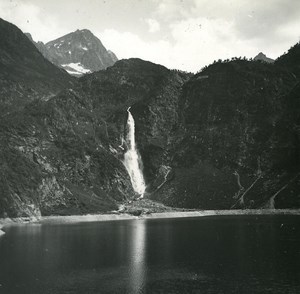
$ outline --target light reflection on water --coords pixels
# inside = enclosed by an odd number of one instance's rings
[[[145,285],[146,267],[145,261],[146,241],[146,229],[145,220],[141,220],[137,225],[133,227],[132,231],[131,244],[131,258],[130,265],[131,263],[130,269],[131,267],[130,276],[130,293],[134,294],[137,293],[141,293]]]
[[[179,219],[149,220],[137,220],[59,225],[32,225],[18,226],[6,229],[6,234],[0,238],[0,294],[79,294],[126,293],[130,294],[141,293],[226,293],[246,294],[269,293],[275,294],[288,293],[300,293],[300,252],[299,248],[300,238],[300,224],[298,216],[263,216],[255,217],[247,216]]]

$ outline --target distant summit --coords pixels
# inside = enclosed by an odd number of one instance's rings
[[[46,58],[53,63],[58,66],[65,69],[70,74],[76,76],[80,76],[86,73],[90,73],[96,71],[101,70],[113,65],[118,60],[115,54],[109,50],[106,50],[101,41],[90,31],[86,29],[82,29],[68,34],[45,44],[41,42],[34,42],[30,34],[26,34],[29,39],[33,42],[38,49],[44,56]]]
[[[274,61],[274,60],[268,57],[264,54],[261,52],[253,58],[255,59],[253,60],[259,60],[269,63],[273,63]]]

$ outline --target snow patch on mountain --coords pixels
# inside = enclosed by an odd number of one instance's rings
[[[87,69],[79,62],[76,63],[62,64],[62,66],[69,74],[78,75],[82,75],[87,73],[91,73],[91,70]]]
[[[100,40],[88,30],[84,29],[85,30],[77,30],[45,44],[40,42],[36,43],[32,39],[28,34],[28,37],[35,45],[42,54],[46,58],[54,64],[65,69],[69,74],[77,76],[105,69],[108,67],[113,65],[118,59],[114,53],[105,48]]]

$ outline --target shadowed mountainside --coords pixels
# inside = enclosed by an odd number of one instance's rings
[[[25,35],[14,25],[0,19],[0,37],[1,41],[0,50],[0,97],[1,109],[0,114],[10,110],[14,110],[25,105],[29,101],[36,99],[46,99],[57,94],[61,90],[67,87],[72,87],[76,81],[63,70],[59,69],[50,62],[46,60]]]
[[[230,62],[213,64],[192,78],[185,84],[179,104],[180,127],[174,137],[173,148],[169,152],[170,159],[168,164],[173,171],[169,173],[170,179],[162,188],[151,196],[153,199],[162,201],[166,204],[193,208],[195,207],[209,209],[272,207],[276,197],[276,207],[299,207],[300,202],[299,153],[299,99],[298,82],[293,74],[281,67],[266,63],[238,60]]]
[[[289,49],[287,53],[284,54],[277,59],[276,59],[275,63],[287,69],[297,76],[298,79],[300,79],[300,42],[299,42],[293,46]]]
[[[12,114],[1,120],[1,128],[0,135],[1,139],[0,148],[1,165],[0,170],[1,175],[0,190],[0,214],[15,216],[37,215],[98,213],[117,209],[117,201],[124,201],[134,196],[129,177],[121,161],[111,152],[103,123],[87,102],[71,90],[69,90],[47,101],[31,102],[20,112]]]
[[[24,109],[4,117],[1,121],[1,167],[0,214],[12,216],[66,214],[100,213],[117,209],[119,204],[130,200],[136,196],[132,189],[129,177],[122,163],[124,149],[120,148],[126,130],[127,106],[140,101],[151,101],[155,95],[155,91],[162,91],[166,84],[171,88],[174,81],[178,79],[178,85],[183,85],[183,79],[175,72],[170,71],[162,67],[138,59],[120,61],[113,67],[103,72],[96,73],[83,78],[74,90],[67,90],[47,101],[34,101],[26,105]],[[126,149],[126,143],[122,147]]]

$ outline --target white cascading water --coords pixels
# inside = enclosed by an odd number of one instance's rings
[[[128,145],[128,149],[124,155],[124,164],[129,174],[134,191],[141,195],[142,198],[146,188],[146,187],[141,167],[142,165],[140,156],[136,148],[135,137],[135,124],[134,119],[130,111],[130,106],[127,110],[128,114],[128,118],[127,122],[128,128],[127,141]]]

